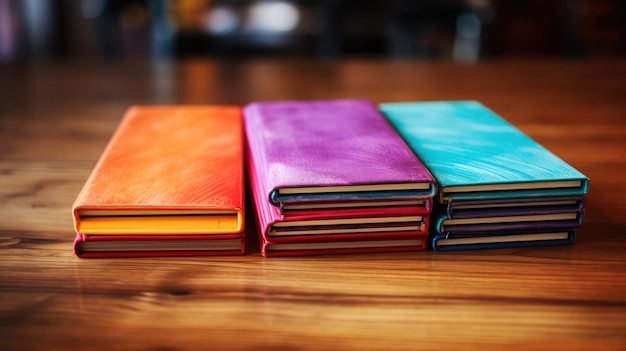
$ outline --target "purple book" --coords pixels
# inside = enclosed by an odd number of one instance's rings
[[[347,99],[323,101],[296,101],[253,103],[244,108],[245,125],[251,156],[259,168],[259,176],[267,189],[271,189],[267,195],[272,204],[278,206],[287,203],[310,203],[334,201],[423,199],[432,197],[435,192],[435,183],[431,174],[384,117],[380,113],[372,102],[366,100]]]

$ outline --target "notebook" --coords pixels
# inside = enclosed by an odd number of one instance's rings
[[[263,102],[249,104],[244,109],[245,126],[251,155],[261,170],[260,179],[268,190],[267,197],[271,204],[280,207],[290,204],[304,204],[334,202],[395,200],[399,201],[431,198],[435,192],[434,180],[429,172],[370,101],[353,99],[343,100]]]
[[[271,204],[267,196],[267,191],[259,179],[254,162],[249,160],[249,176],[255,207],[261,251],[264,256],[286,256],[400,251],[422,250],[427,246],[427,238],[430,208],[422,207],[417,212],[415,207],[384,207],[344,208],[292,215],[281,213],[278,207]]]
[[[151,251],[189,253],[199,251],[209,254],[228,252],[243,253],[243,218],[244,214],[243,167],[243,126],[240,107],[227,106],[135,106],[128,110],[72,207],[75,230],[78,234],[74,251],[80,256],[91,250],[110,253],[123,252],[125,256],[136,254],[142,256]],[[209,244],[205,240],[217,240]]]
[[[574,228],[580,226],[584,218],[584,211],[580,211],[530,214],[522,215],[505,215],[489,214],[484,217],[462,218],[451,218],[446,215],[438,216],[435,226],[436,231],[441,234],[452,233],[465,233],[506,231],[519,230],[535,230],[551,228]]]
[[[434,251],[450,251],[510,248],[562,245],[573,244],[575,240],[575,231],[571,229],[563,228],[553,230],[547,229],[523,232],[513,232],[509,231],[505,232],[493,233],[486,235],[474,234],[476,235],[460,234],[456,235],[452,234],[437,234],[432,236],[431,245]]]
[[[582,196],[587,192],[588,178],[477,101],[447,101],[445,102],[426,102],[386,103],[379,106],[381,110],[436,178],[440,186],[438,201],[443,202],[487,199],[524,198],[532,198],[562,196]]]
[[[489,200],[467,201],[454,201],[447,204],[445,212],[449,218],[471,218],[491,216],[504,216],[525,215],[572,212],[579,212],[583,210],[584,206],[584,197],[553,197],[551,198],[519,199],[505,199]]]

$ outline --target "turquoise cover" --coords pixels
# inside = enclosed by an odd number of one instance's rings
[[[529,190],[475,191],[445,194],[453,201],[457,198],[467,200],[478,199],[519,198],[584,195],[587,191],[588,178],[477,101],[446,101],[444,102],[425,102],[385,103],[380,105],[381,110],[396,129],[435,177],[440,185],[439,198],[443,202],[443,193],[446,187],[562,181],[580,180],[580,187]]]

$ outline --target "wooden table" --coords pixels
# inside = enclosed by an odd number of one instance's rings
[[[241,349],[299,350],[370,349],[532,349],[626,350],[626,61],[622,60],[577,61],[487,62],[472,67],[446,63],[356,61],[336,62],[285,62],[217,63],[193,61],[176,64],[124,63],[95,64],[57,63],[0,67],[0,350],[86,350],[103,349],[134,350]],[[324,99],[347,97],[369,98],[377,102],[467,99],[480,100],[592,179],[586,206],[586,219],[574,246],[493,250],[450,253],[425,252],[293,258],[262,258],[255,238],[250,236],[247,255],[240,257],[137,259],[77,259],[71,252],[73,234],[70,207],[124,112],[130,104],[244,104],[251,101],[286,99]]]

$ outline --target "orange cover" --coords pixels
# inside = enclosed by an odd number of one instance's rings
[[[76,233],[87,235],[167,235],[190,234],[226,234],[243,232],[243,126],[240,106],[135,106],[128,110],[74,204],[73,213]]]

